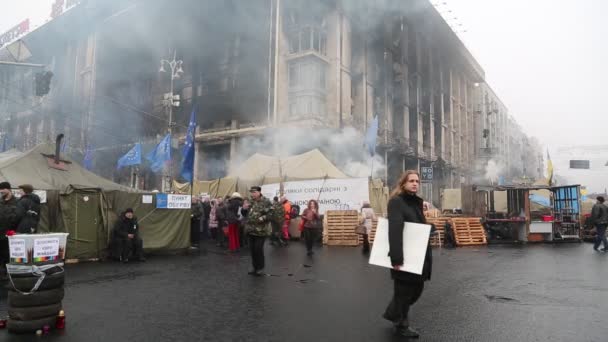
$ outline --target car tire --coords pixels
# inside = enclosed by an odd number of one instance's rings
[[[57,315],[55,315],[39,319],[26,321],[10,319],[7,322],[7,328],[9,332],[16,333],[31,333],[41,329],[46,325],[54,329],[56,323]]]
[[[38,281],[38,276],[31,276],[24,278],[12,278],[12,285],[10,280],[6,286],[9,290],[13,291],[30,292]],[[65,273],[61,272],[62,273],[55,273],[50,275],[46,275],[44,279],[38,288],[38,291],[54,289],[58,288],[63,287],[65,280]]]
[[[57,316],[62,308],[62,303],[55,303],[47,306],[27,307],[19,308],[9,307],[8,312],[9,318],[13,320],[24,321],[28,321],[41,319],[53,316]]]
[[[52,304],[61,302],[64,297],[64,288],[58,288],[56,289],[47,290],[41,291],[37,291],[29,295],[24,295],[17,292],[11,291],[8,292],[8,305],[12,308],[29,307],[44,306]]]

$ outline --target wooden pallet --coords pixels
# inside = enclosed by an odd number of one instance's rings
[[[445,237],[444,239],[445,232],[444,228],[446,223],[451,221],[451,218],[445,217],[439,217],[435,218],[426,218],[428,224],[434,224],[437,230],[438,234],[431,234],[430,240],[431,246],[436,247],[443,246],[445,242]]]
[[[455,238],[457,246],[480,245],[487,245],[487,240],[484,227],[481,223],[480,218],[452,218],[451,220]]]
[[[359,243],[359,237],[355,232],[355,228],[357,227],[359,220],[358,211],[354,210],[347,210],[343,211],[327,211],[325,214],[324,223],[323,240],[324,244],[342,246],[357,246]]]

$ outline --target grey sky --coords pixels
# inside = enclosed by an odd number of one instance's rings
[[[574,144],[602,144],[608,121],[602,99],[604,95],[605,81],[608,77],[608,66],[605,62],[608,58],[608,48],[602,44],[608,33],[608,26],[602,24],[604,14],[608,12],[608,1],[594,0],[567,1],[563,0],[432,0],[448,18],[458,17],[457,21],[450,19],[451,23],[460,22],[469,31],[460,35],[485,70],[488,82],[508,107],[512,114],[528,134],[538,137],[541,142],[552,147]],[[31,18],[32,27],[42,24],[50,15],[52,0],[0,0],[0,32],[3,32],[26,18]]]
[[[488,82],[508,107],[511,113],[528,134],[535,136],[552,149],[556,146],[590,144],[602,144],[608,128],[606,109],[602,100],[605,95],[605,81],[608,76],[608,47],[603,43],[608,32],[604,17],[608,9],[608,2],[599,0],[559,1],[541,0],[434,0],[440,10],[464,25],[468,32],[460,35],[485,70]]]

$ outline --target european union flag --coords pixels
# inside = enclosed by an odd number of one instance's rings
[[[117,165],[117,169],[119,169],[125,166],[129,166],[142,164],[141,163],[141,145],[140,143],[136,143],[132,149],[130,150],[118,160]]]
[[[84,156],[83,165],[85,169],[90,170],[93,168],[93,152],[90,144],[87,144],[87,145]]]
[[[373,120],[367,130],[365,140],[365,145],[368,149],[370,154],[373,156],[375,155],[378,131],[378,116],[375,116]]]
[[[189,182],[192,182],[193,177],[194,159],[195,150],[194,145],[195,140],[196,122],[196,114],[193,108],[191,115],[186,137],[185,145],[182,152],[183,158],[182,166],[180,174],[183,178]]]
[[[152,163],[150,167],[153,172],[158,172],[163,169],[164,165],[167,161],[171,160],[171,135],[167,134],[155,148],[145,158]]]

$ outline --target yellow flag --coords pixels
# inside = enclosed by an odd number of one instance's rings
[[[548,181],[548,185],[551,186],[552,184],[553,175],[554,169],[553,171],[553,166],[549,153],[548,148],[547,150],[547,172],[548,176],[547,177]]]

